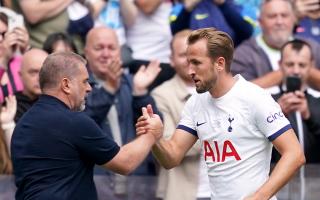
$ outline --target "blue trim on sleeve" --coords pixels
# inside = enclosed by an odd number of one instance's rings
[[[181,129],[188,132],[197,137],[198,137],[197,132],[197,131],[190,128],[186,126],[182,125],[179,125],[178,124],[177,129]]]
[[[270,136],[268,137],[269,141],[273,141],[275,139],[283,133],[288,130],[292,128],[290,124],[287,125],[276,132]]]

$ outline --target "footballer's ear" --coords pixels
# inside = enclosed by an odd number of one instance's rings
[[[226,62],[224,57],[218,57],[215,62],[216,63],[216,67],[217,71],[221,71],[225,70],[225,66]]]

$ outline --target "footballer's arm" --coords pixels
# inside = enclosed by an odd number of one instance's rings
[[[244,200],[255,199],[269,199],[277,193],[290,179],[295,173],[305,162],[305,157],[303,151],[295,134],[293,130],[289,128],[289,130],[285,132],[278,137],[272,142],[274,146],[281,155],[281,158],[275,166],[268,180],[251,196]]]
[[[193,135],[188,132],[181,129],[176,129],[176,130],[172,137],[168,140],[162,138],[156,142],[152,149],[153,154],[158,161],[164,168],[169,169],[170,169],[180,164],[185,155],[190,148],[194,145],[197,140],[197,137]]]

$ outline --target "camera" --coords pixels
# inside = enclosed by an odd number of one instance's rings
[[[300,78],[296,76],[289,76],[286,78],[286,82],[287,92],[293,92],[297,90],[300,90],[301,88],[302,83]]]

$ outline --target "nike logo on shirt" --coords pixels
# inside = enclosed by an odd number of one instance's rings
[[[197,127],[202,125],[206,123],[207,122],[200,123],[198,121],[196,125]]]
[[[209,15],[205,13],[206,14],[196,14],[195,17],[196,20],[202,20],[207,18],[208,16],[209,18]]]

